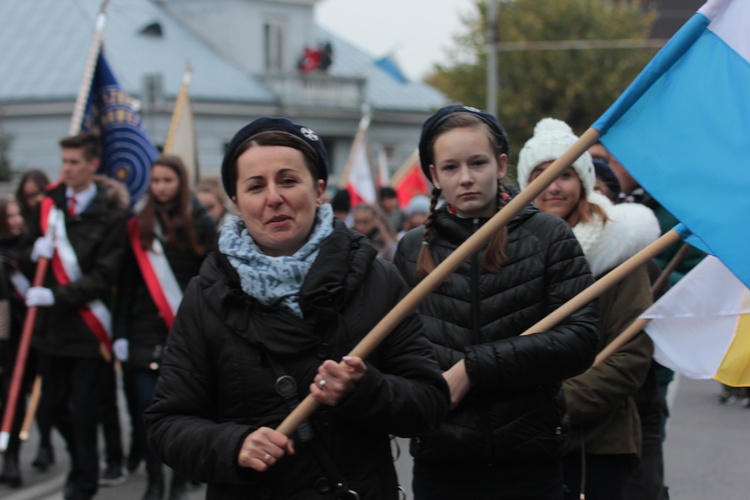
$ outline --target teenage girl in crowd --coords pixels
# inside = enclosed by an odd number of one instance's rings
[[[637,463],[641,450],[641,428],[634,396],[645,380],[651,363],[652,345],[648,336],[641,334],[626,344],[601,364],[565,382],[563,387],[572,426],[570,450],[564,461],[565,499],[576,500],[583,492],[589,500],[627,500],[629,473]],[[558,216],[567,222],[580,242],[595,278],[599,278],[657,239],[660,233],[658,221],[649,208],[636,204],[613,204],[608,198],[593,189],[597,180],[590,153],[585,152],[535,199],[535,203],[543,211]],[[607,290],[600,298],[600,314],[599,333],[604,346],[612,341],[652,303],[648,271],[644,265]],[[543,172],[578,140],[566,122],[546,117],[536,125],[534,135],[520,152],[518,166],[519,186],[523,188]]]
[[[142,415],[150,401],[160,372],[161,358],[171,323],[189,280],[198,273],[203,260],[213,244],[216,236],[215,225],[202,206],[192,196],[185,167],[177,156],[161,156],[155,160],[151,170],[150,188],[141,211],[128,222],[130,249],[124,260],[114,318],[115,353],[131,373],[138,402],[138,415]],[[140,435],[142,455],[146,462],[148,481],[144,500],[159,500],[165,492],[162,465],[146,444],[142,420],[136,428]],[[186,498],[186,477],[174,473],[171,482],[169,499],[174,500]]]
[[[589,368],[597,348],[597,306],[588,304],[551,329],[523,337],[519,335],[590,285],[592,278],[585,257],[568,224],[529,204],[486,244],[458,268],[417,307],[450,389],[452,410],[440,428],[411,441],[411,451],[414,458],[413,490],[416,499],[561,499],[563,490],[561,459],[568,433],[561,382]],[[424,225],[409,232],[400,242],[395,262],[408,284],[413,287],[499,210],[503,210],[514,192],[503,184],[509,161],[508,137],[494,116],[474,108],[454,105],[441,109],[424,123],[419,148],[422,169],[434,184],[430,213]],[[435,209],[441,194],[447,203]]]
[[[24,231],[24,223],[19,204],[12,198],[4,196],[0,198],[0,399],[0,409],[4,411],[14,370],[17,353],[26,313],[26,308],[23,297],[30,284],[28,280],[20,273],[18,265],[20,239]],[[6,450],[3,454],[3,466],[0,475],[0,483],[5,483],[14,488],[21,486],[22,482],[21,469],[18,462],[20,443],[19,434],[26,409],[25,400],[35,369],[33,356],[28,359],[24,379],[17,401],[16,409]]]
[[[44,171],[37,169],[31,169],[23,173],[20,178],[15,194],[15,198],[19,205],[23,219],[27,221],[31,218],[35,208],[39,202],[43,199],[46,187],[50,184],[48,176]]]

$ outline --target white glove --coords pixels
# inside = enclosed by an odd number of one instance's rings
[[[31,253],[31,258],[32,262],[37,262],[40,258],[44,258],[49,259],[53,256],[55,248],[54,242],[49,239],[45,237],[40,237],[35,241],[33,249]]]
[[[27,307],[41,307],[54,305],[55,299],[51,289],[43,287],[32,287],[27,291],[25,299]]]
[[[122,362],[127,362],[129,355],[129,343],[128,339],[124,338],[118,338],[113,344],[113,351],[117,359]]]

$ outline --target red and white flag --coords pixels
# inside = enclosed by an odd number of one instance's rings
[[[399,169],[392,178],[390,184],[396,191],[400,207],[405,208],[413,197],[417,195],[429,195],[430,191],[430,185],[421,168],[418,154],[415,152],[409,158]]]
[[[355,152],[351,170],[348,178],[347,187],[350,194],[352,208],[360,203],[375,204],[377,199],[376,190],[370,165],[367,155],[367,148],[366,143],[364,140],[359,143]]]

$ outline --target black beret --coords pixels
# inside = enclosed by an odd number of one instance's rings
[[[431,175],[429,169],[429,165],[433,163],[432,153],[430,149],[430,145],[436,129],[446,119],[450,116],[457,113],[468,113],[476,116],[486,123],[493,131],[504,139],[506,147],[506,154],[510,154],[508,137],[505,131],[496,118],[491,114],[476,108],[459,104],[454,104],[443,107],[424,122],[419,144],[419,154],[421,167],[426,177],[431,180]]]
[[[608,164],[603,161],[598,159],[593,160],[596,178],[604,183],[615,196],[620,195],[621,187],[619,180],[614,172]]]
[[[306,126],[294,123],[289,118],[264,116],[256,119],[238,131],[227,146],[222,164],[221,175],[224,188],[230,198],[235,195],[236,186],[231,185],[229,173],[232,167],[231,163],[238,148],[247,140],[261,133],[269,131],[280,131],[288,133],[301,139],[311,147],[318,159],[319,169],[318,178],[327,183],[329,164],[328,155],[322,140],[313,130]]]

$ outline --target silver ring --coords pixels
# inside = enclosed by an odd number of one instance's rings
[[[326,384],[327,383],[325,379],[321,379],[318,383],[319,388],[323,389]]]
[[[272,456],[268,453],[266,453],[262,459],[263,462],[267,462],[271,457]]]

